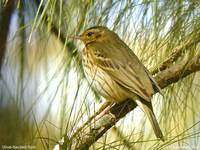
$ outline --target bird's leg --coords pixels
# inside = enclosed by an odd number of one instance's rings
[[[105,110],[106,108],[112,104],[111,102],[107,101],[99,108],[98,113],[98,115],[102,113],[101,112]]]
[[[95,117],[94,121],[96,121],[102,117],[106,114],[108,114],[110,110],[115,103],[113,102],[107,102],[102,106],[105,106],[100,108],[104,108],[100,110],[103,110],[98,114],[99,115]]]
[[[114,103],[109,102],[105,103],[108,105],[101,111],[103,112],[98,113],[100,114],[96,116],[93,121],[94,121],[93,124],[94,122],[94,127],[91,129],[94,130],[94,131],[99,129],[100,128],[105,128],[108,122],[111,121],[114,123],[116,123],[117,120],[116,119],[115,115],[110,112],[111,108],[113,107]]]

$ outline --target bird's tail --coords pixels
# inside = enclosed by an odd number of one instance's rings
[[[136,102],[141,109],[145,112],[148,118],[149,119],[155,134],[157,138],[160,138],[163,142],[164,140],[164,138],[161,130],[157,121],[154,113],[153,110],[151,103],[152,102],[144,102],[144,103],[139,100],[136,100]]]

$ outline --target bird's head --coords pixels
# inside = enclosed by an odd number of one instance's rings
[[[102,26],[94,26],[96,27],[92,27],[84,31],[81,35],[76,37],[76,39],[79,39],[84,42],[85,45],[91,44],[91,43],[103,41],[111,31],[106,27]]]

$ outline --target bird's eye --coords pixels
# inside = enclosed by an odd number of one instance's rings
[[[87,35],[89,37],[93,35],[95,33],[91,32],[88,32]]]

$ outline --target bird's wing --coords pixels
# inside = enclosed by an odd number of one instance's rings
[[[101,68],[113,78],[118,84],[137,95],[144,99],[145,100],[149,102],[154,92],[151,81],[148,74],[146,73],[145,68],[140,62],[133,52],[132,52],[129,48],[127,53],[127,47],[123,47],[126,48],[125,50],[117,51],[112,54],[108,54],[106,50],[105,52],[106,46],[103,46],[104,49],[102,49],[102,46],[98,46],[97,44],[93,50],[94,54],[93,56],[95,60],[97,66]],[[114,54],[119,53],[116,55]]]
[[[160,93],[162,96],[163,94],[161,90],[161,89],[158,84],[149,71],[145,68],[145,70],[147,74],[152,82],[152,83],[154,86],[155,91]]]

